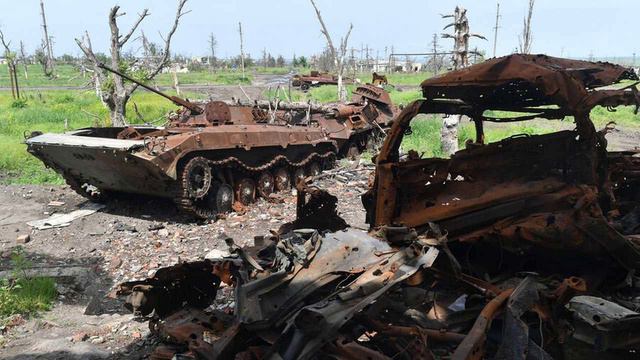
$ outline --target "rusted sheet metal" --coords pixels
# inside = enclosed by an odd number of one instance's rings
[[[602,184],[605,160],[599,148],[607,145],[596,132],[588,114],[595,105],[640,105],[639,93],[632,89],[588,91],[594,85],[606,85],[624,78],[635,78],[634,73],[620,66],[596,63],[582,64],[583,73],[568,67],[569,62],[561,61],[554,67],[554,58],[515,55],[474,66],[456,73],[457,77],[445,77],[424,81],[423,88],[426,92],[443,90],[438,95],[414,102],[405,108],[395,121],[377,158],[376,186],[364,199],[367,206],[368,220],[372,225],[397,224],[416,226],[432,221],[440,221],[448,216],[446,212],[469,213],[489,204],[515,200],[510,194],[525,193],[531,189],[528,179],[569,183],[573,181],[589,185]],[[531,106],[557,104],[561,113],[575,115],[577,132],[560,132],[547,135],[512,138],[488,145],[474,144],[454,155],[451,160],[433,159],[420,159],[412,161],[399,161],[399,147],[412,119],[421,113],[465,114],[482,123],[484,110],[509,109],[513,111],[533,112]],[[511,97],[502,96],[498,89],[511,86],[515,75],[512,66],[522,73],[520,86],[539,87],[540,75],[547,83],[548,93],[535,95],[513,89]],[[487,91],[479,101],[470,96],[479,92],[474,86]],[[499,183],[501,192],[489,191]],[[579,89],[565,94],[558,89]],[[560,176],[552,174],[555,170],[566,172]],[[567,158],[582,159],[578,161],[566,162]],[[534,104],[526,104],[532,99],[536,99]],[[493,179],[491,174],[497,174],[499,179]]]
[[[432,266],[438,255],[438,249],[416,243],[405,250],[394,250],[387,243],[360,231],[350,230],[321,235],[314,231],[297,230],[283,235],[260,251],[249,250],[244,257],[222,259],[203,262],[187,267],[183,265],[162,269],[150,280],[123,284],[119,293],[127,296],[133,309],[141,309],[140,304],[154,304],[162,308],[157,319],[152,321],[152,328],[169,344],[184,346],[201,358],[231,358],[252,348],[257,349],[265,358],[312,359],[325,348],[331,353],[348,354],[364,344],[360,342],[347,345],[333,341],[341,337],[349,336],[347,331],[373,302],[382,298],[414,274]],[[208,294],[218,291],[221,277],[212,274],[214,281],[199,281],[197,285],[209,288],[191,287],[190,276],[181,276],[187,269],[195,274],[211,272],[229,263],[235,290],[235,314],[231,322],[204,309],[209,305],[187,300],[192,296],[203,291]],[[383,332],[408,339],[419,333],[440,342],[462,341],[462,335],[448,332],[392,327],[378,323],[369,325]],[[180,298],[173,301],[166,296],[165,289],[170,293],[176,290],[180,292]],[[381,359],[389,356],[369,347],[369,352],[378,354]],[[263,271],[256,271],[254,262],[264,267]],[[423,342],[423,353],[429,354]],[[251,262],[240,259],[254,257]],[[187,302],[187,306],[180,305],[180,301]]]
[[[631,69],[605,62],[593,62],[565,59],[541,55],[532,55],[517,54],[509,56],[492,59],[479,64],[448,73],[426,80],[421,84],[425,99],[453,98],[462,100],[477,107],[490,108],[536,106],[554,104],[562,107],[576,108],[586,95],[589,89],[612,84],[625,79],[638,80],[638,76]]]

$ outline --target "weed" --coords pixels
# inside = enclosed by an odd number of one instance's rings
[[[21,109],[26,107],[27,105],[27,101],[23,99],[17,99],[12,101],[10,107],[14,109]]]
[[[40,277],[29,277],[26,272],[27,268],[31,266],[31,262],[26,258],[24,251],[21,247],[17,247],[11,255],[12,273],[13,279],[0,279],[0,325],[9,316],[16,314],[27,315],[34,315],[41,311],[49,310],[55,299],[57,294],[54,281],[50,278]]]

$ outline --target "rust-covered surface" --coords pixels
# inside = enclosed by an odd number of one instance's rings
[[[371,227],[369,232],[348,228],[335,211],[337,199],[324,190],[298,183],[298,219],[255,246],[242,248],[226,237],[229,256],[160,269],[151,279],[121,284],[120,293],[134,312],[150,317],[151,328],[164,342],[150,357],[163,360],[177,356],[206,359],[635,359],[640,348],[640,283],[636,275],[640,267],[640,174],[640,158],[636,152],[606,152],[606,130],[596,131],[588,115],[593,106],[639,105],[635,87],[603,90],[592,90],[595,83],[605,86],[636,75],[615,65],[582,62],[580,70],[570,66],[574,62],[545,57],[516,55],[469,68],[464,74],[483,74],[475,85],[492,83],[495,88],[528,89],[535,80],[546,84],[539,98],[515,90],[508,102],[484,84],[485,95],[479,103],[471,94],[473,81],[459,88],[435,78],[438,87],[452,89],[447,94],[411,103],[394,122],[377,160],[374,184],[363,200]],[[479,124],[477,140],[449,159],[402,157],[398,147],[413,118],[419,113],[466,114]],[[481,123],[506,120],[484,117],[485,111],[498,108],[555,119],[561,114],[574,116],[577,129],[536,136],[517,136],[484,145]],[[486,75],[486,69],[517,63],[523,74],[514,86],[510,72]],[[583,97],[551,91],[554,80],[557,90],[580,84]],[[546,75],[529,76],[539,65],[532,59],[545,59]],[[535,106],[556,104],[556,108],[531,109]],[[428,93],[431,82],[422,84]]]
[[[299,75],[300,74],[294,75],[291,81],[291,85],[295,87],[299,87],[303,90],[307,90],[311,87],[326,85],[337,85],[338,79],[337,75],[330,74],[330,73],[315,71],[311,71],[309,74]],[[347,77],[343,77],[343,82],[352,82],[353,80]]]
[[[331,110],[327,113],[318,113],[312,117],[327,131],[329,138],[336,141],[341,156],[352,158],[358,155],[367,149],[372,149],[381,144],[395,117],[399,112],[398,107],[394,105],[387,91],[380,87],[369,84],[357,86],[353,91],[352,101],[345,103],[327,105]]]
[[[599,105],[611,108],[616,106],[640,104],[640,97],[635,87],[612,90],[590,90],[594,86],[610,85],[624,79],[638,79],[633,72],[623,67],[604,63],[593,63],[556,59],[541,55],[514,55],[496,59],[426,81],[422,85],[425,98],[408,105],[396,119],[377,158],[376,185],[365,198],[368,220],[371,225],[398,224],[417,226],[433,221],[440,221],[482,210],[492,204],[520,200],[528,196],[536,198],[545,193],[554,193],[575,184],[594,186],[593,192],[611,194],[613,190],[604,188],[607,175],[606,141],[603,134],[598,134],[589,117],[591,109]],[[476,124],[476,138],[474,142],[448,159],[424,159],[400,160],[399,149],[404,135],[410,127],[411,120],[419,114],[461,114],[469,116]],[[553,133],[548,135],[512,137],[493,144],[485,145],[482,123],[486,121],[507,122],[534,118],[562,119],[566,116],[574,117],[576,131]],[[507,110],[523,115],[497,119],[488,116],[487,110]],[[532,182],[558,181],[557,187],[537,186]]]
[[[165,127],[88,128],[65,134],[38,134],[26,140],[28,151],[64,177],[69,185],[82,195],[95,199],[114,192],[120,192],[173,198],[182,210],[201,218],[210,218],[231,210],[236,202],[247,205],[258,196],[268,197],[272,192],[288,190],[299,176],[311,175],[333,165],[338,152],[335,143],[319,125],[310,121],[306,106],[287,109],[264,108],[256,104],[241,104],[230,102],[210,101],[202,103],[193,103],[170,114]]]

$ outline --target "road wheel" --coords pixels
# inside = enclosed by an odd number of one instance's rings
[[[187,191],[191,199],[203,199],[210,189],[212,179],[210,166],[207,160],[201,157],[195,157],[188,162],[183,171],[183,173],[186,179]]]
[[[321,168],[319,164],[319,163],[314,161],[310,164],[309,165],[307,171],[308,176],[316,176],[320,174],[321,172]]]
[[[192,215],[202,219],[215,219],[218,210],[212,206],[210,201],[212,189],[212,182],[211,169],[207,160],[201,157],[197,157],[190,160],[184,167],[180,173],[178,193],[176,195],[175,202],[181,210]]]
[[[242,204],[246,206],[254,202],[256,197],[256,185],[253,179],[247,178],[243,178],[237,182],[235,191],[236,195],[236,199]]]
[[[336,157],[334,154],[330,154],[323,162],[323,169],[332,169],[336,167]]]
[[[209,193],[207,197],[208,202],[210,208],[216,211],[216,213],[227,213],[231,211],[234,200],[234,195],[232,187],[228,184],[215,181],[212,185]]]
[[[348,149],[346,154],[346,158],[349,160],[354,161],[352,160],[357,160],[360,155],[360,152],[358,146],[355,144],[351,144]]]
[[[308,83],[303,83],[300,85],[300,89],[305,92],[309,90],[310,86]]]
[[[275,171],[275,177],[274,181],[275,185],[275,189],[278,191],[286,191],[290,189],[291,187],[291,178],[289,172],[284,168],[280,168]]]
[[[264,198],[268,198],[274,191],[275,183],[274,177],[269,171],[265,171],[259,175],[257,187],[259,195]]]
[[[296,187],[299,181],[304,181],[305,177],[306,178],[304,169],[302,168],[296,168],[293,174],[294,187]]]

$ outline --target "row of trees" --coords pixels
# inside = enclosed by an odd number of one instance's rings
[[[125,125],[126,104],[138,85],[134,83],[125,83],[122,78],[105,71],[101,64],[107,64],[111,67],[138,79],[143,82],[149,82],[173,61],[189,64],[189,60],[176,56],[172,57],[170,53],[171,41],[179,25],[181,18],[189,12],[184,10],[187,0],[178,0],[176,15],[166,35],[162,37],[163,43],[157,44],[149,41],[143,32],[138,30],[140,25],[150,14],[147,8],[142,12],[128,31],[121,33],[118,23],[118,18],[126,14],[119,12],[120,6],[114,6],[109,13],[108,22],[111,35],[109,45],[109,54],[94,52],[89,33],[85,31],[82,37],[74,39],[84,55],[84,61],[80,61],[69,55],[62,56],[61,61],[77,63],[82,69],[92,73],[96,92],[101,101],[109,108],[113,125]],[[313,64],[321,68],[334,71],[338,78],[338,98],[344,100],[346,95],[342,81],[345,70],[350,67],[355,70],[355,59],[351,48],[351,56],[348,56],[348,40],[354,25],[349,25],[346,34],[341,38],[339,44],[334,42],[314,0],[310,0],[326,42],[326,47]],[[210,55],[206,64],[210,69],[223,68],[243,68],[253,66],[270,67],[281,67],[287,65],[283,56],[274,57],[264,49],[261,59],[254,60],[249,53],[245,55],[242,46],[242,27],[239,23],[240,45],[241,55],[227,60],[220,60],[216,55],[217,40],[212,33],[209,38]],[[44,6],[41,0],[43,31],[43,44],[34,55],[32,59],[42,64],[45,73],[54,76],[54,60],[51,49],[52,42],[47,30]],[[20,59],[26,66],[27,62],[23,44],[20,47],[20,54],[11,51],[8,42],[3,42],[5,49],[5,56],[9,61],[17,86],[16,68]],[[142,41],[143,57],[135,56],[133,52],[123,49],[132,47],[127,44],[136,38]],[[309,66],[309,61],[304,57],[293,57],[292,66]],[[523,34],[523,47],[528,50],[531,40],[529,32]],[[442,57],[433,56],[433,65],[435,69],[443,64]],[[531,9],[528,18],[524,22],[528,31],[531,19]],[[464,55],[470,53],[467,46],[464,50]],[[530,0],[530,10],[533,6],[533,0]],[[197,61],[199,67],[204,61]],[[458,54],[463,52],[456,48]],[[25,66],[25,76],[28,68]],[[367,48],[367,60],[369,55]]]

